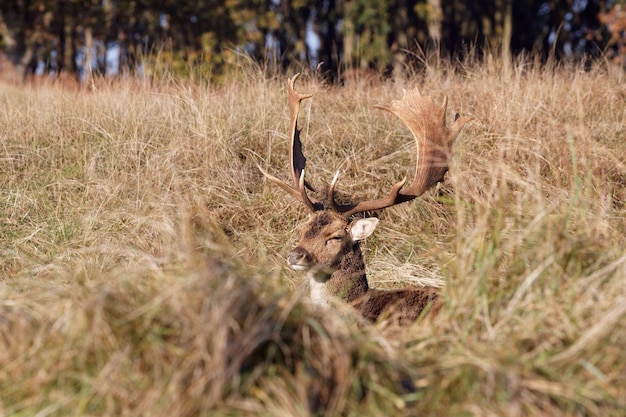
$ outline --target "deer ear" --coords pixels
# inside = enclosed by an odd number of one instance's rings
[[[357,241],[362,240],[370,236],[374,231],[379,221],[378,218],[371,217],[369,218],[359,219],[351,223],[350,228],[350,233],[352,237],[353,241]]]

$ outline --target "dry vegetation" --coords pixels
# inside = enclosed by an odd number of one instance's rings
[[[418,84],[438,102],[449,94],[449,118],[457,111],[476,118],[458,137],[454,162],[445,185],[418,200],[384,211],[380,228],[367,243],[370,276],[377,287],[403,286],[414,279],[445,283],[446,306],[433,323],[419,322],[403,332],[383,324],[361,327],[342,316],[316,311],[308,305],[297,274],[287,270],[282,258],[294,241],[293,230],[307,212],[283,193],[265,183],[255,164],[286,174],[288,117],[283,77],[271,81],[246,68],[219,88],[164,81],[151,86],[119,84],[90,91],[72,91],[53,86],[0,86],[0,415],[191,416],[195,415],[354,416],[406,415],[623,416],[626,405],[626,86],[623,73],[605,69],[541,68],[519,61],[506,76],[491,66],[469,63],[454,70],[443,64],[382,85],[358,84],[332,89],[312,76],[301,79],[300,90],[316,93],[301,111],[304,148],[309,160],[308,177],[317,185],[329,180],[336,169],[342,167],[341,192],[375,197],[412,170],[412,140],[400,122],[371,106],[399,96],[402,86]]]

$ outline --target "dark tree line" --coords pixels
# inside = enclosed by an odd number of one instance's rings
[[[245,54],[272,68],[283,68],[294,64],[305,65],[335,73],[348,69],[372,69],[386,72],[410,64],[411,51],[429,51],[445,57],[460,57],[472,48],[474,53],[501,56],[507,59],[521,53],[529,53],[544,59],[551,55],[559,59],[591,59],[602,55],[624,61],[624,0],[422,0],[418,1],[398,0],[293,0],[158,0],[16,0],[0,2],[0,49],[7,62],[25,74],[30,72],[56,74],[63,70],[86,78],[97,71],[108,75],[133,74],[144,70],[142,64],[157,56],[173,70],[183,71],[195,65],[209,65],[211,75],[226,71],[236,55]]]

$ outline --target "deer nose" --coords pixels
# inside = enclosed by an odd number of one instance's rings
[[[287,258],[287,262],[290,267],[295,270],[308,270],[311,265],[311,258],[309,254],[304,250],[300,248],[296,247],[288,254]]]

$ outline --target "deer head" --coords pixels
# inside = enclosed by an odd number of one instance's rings
[[[376,107],[388,111],[402,120],[413,134],[417,149],[417,162],[413,181],[405,187],[406,177],[392,186],[387,196],[378,199],[342,204],[336,201],[334,194],[340,172],[336,173],[329,186],[326,201],[321,201],[309,196],[307,190],[312,190],[305,178],[305,160],[297,122],[301,101],[312,95],[298,93],[294,86],[299,74],[295,74],[287,83],[288,101],[290,112],[290,145],[291,185],[270,174],[259,166],[260,171],[269,180],[306,205],[314,213],[302,228],[300,241],[287,257],[288,264],[295,270],[309,271],[311,279],[311,290],[314,301],[324,302],[328,295],[338,296],[348,302],[363,296],[369,289],[359,243],[373,232],[378,222],[377,218],[367,218],[350,221],[351,215],[378,210],[415,199],[444,178],[452,152],[453,143],[463,127],[472,118],[456,116],[453,124],[449,129],[445,124],[447,96],[441,106],[436,105],[430,96],[423,96],[417,88],[405,90],[402,98]]]

